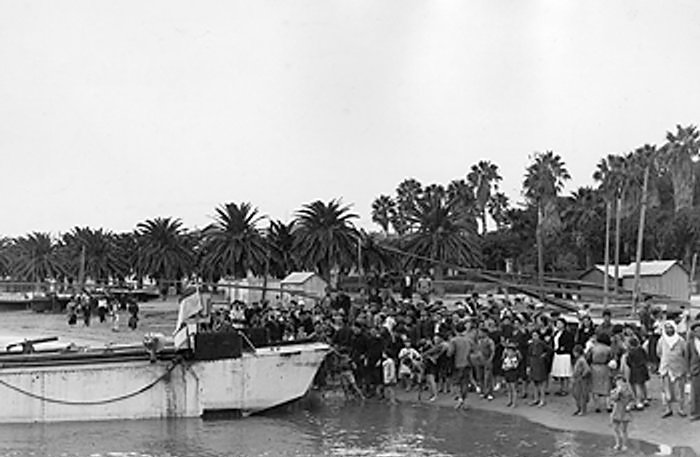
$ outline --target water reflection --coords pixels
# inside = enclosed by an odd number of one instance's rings
[[[392,407],[377,403],[345,404],[341,401],[329,401],[324,405],[309,409],[296,407],[265,416],[238,420],[204,421],[197,419],[99,422],[0,426],[0,456],[90,457],[289,456],[442,456],[519,456],[596,457],[618,455],[611,451],[612,437],[573,432],[553,431],[520,418],[484,411],[459,412],[430,405],[403,405]],[[635,441],[633,451],[624,455],[653,455],[658,448]],[[690,456],[694,454],[678,451],[676,455]]]

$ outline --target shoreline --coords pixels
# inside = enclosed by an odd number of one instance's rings
[[[95,317],[88,328],[80,321],[74,327],[68,326],[66,314],[36,313],[29,311],[0,311],[0,344],[6,345],[27,338],[59,336],[58,346],[65,346],[71,343],[81,346],[103,347],[115,344],[141,344],[146,333],[155,332],[170,336],[177,318],[178,304],[176,298],[164,301],[156,300],[140,304],[140,321],[136,331],[126,327],[127,313],[123,311],[120,316],[120,331],[112,332],[110,319],[101,324]],[[572,397],[547,396],[547,405],[542,408],[527,406],[528,399],[520,399],[517,408],[506,408],[505,392],[500,391],[492,402],[485,399],[474,393],[468,394],[467,403],[472,410],[484,410],[522,417],[532,422],[557,430],[588,432],[609,437],[612,446],[614,438],[607,413],[590,412],[585,416],[573,416],[574,406]],[[661,419],[661,407],[660,384],[658,376],[652,375],[648,387],[652,402],[651,406],[640,412],[634,411],[629,431],[631,440],[651,443],[668,452],[682,448],[690,448],[694,452],[680,455],[700,455],[700,422],[692,422],[676,415],[666,419]],[[436,402],[428,403],[426,393],[421,403],[450,408],[454,407],[454,394],[440,394]],[[397,388],[397,399],[403,403],[419,403],[416,390],[406,393],[403,389]]]
[[[465,414],[481,410],[521,417],[529,421],[553,429],[563,431],[585,432],[608,437],[611,449],[614,442],[614,437],[607,412],[596,413],[591,411],[584,416],[573,416],[575,406],[572,398],[547,395],[547,404],[543,407],[529,406],[529,399],[519,399],[517,407],[511,408],[506,406],[507,399],[504,392],[498,392],[492,402],[482,398],[477,394],[470,392],[467,398]],[[629,428],[630,441],[648,443],[659,448],[657,455],[669,455],[696,456],[700,451],[700,437],[699,422],[692,422],[687,418],[682,418],[676,415],[667,419],[661,419],[661,397],[654,396],[651,406],[642,411],[634,411]],[[455,408],[455,393],[438,394],[438,399],[433,402],[428,402],[426,393],[419,402],[416,390],[408,392],[397,387],[396,398],[400,403],[431,405],[447,408]],[[658,392],[658,377],[652,376],[649,392]]]

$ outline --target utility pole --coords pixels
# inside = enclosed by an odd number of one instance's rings
[[[614,291],[616,295],[619,291],[619,269],[620,259],[621,217],[622,198],[621,194],[618,194],[616,202],[615,215],[616,219],[615,224],[615,245],[614,260],[615,264],[614,271]]]
[[[635,275],[633,291],[633,314],[636,315],[639,302],[640,292],[640,274],[643,243],[643,239],[645,220],[645,216],[647,205],[648,196],[647,195],[650,167],[648,164],[645,169],[643,183],[641,207],[640,212],[640,220],[638,228],[637,245],[636,256]]]
[[[609,199],[606,199],[606,210],[605,233],[605,249],[604,256],[605,268],[603,281],[604,295],[603,300],[604,308],[607,309],[609,304],[609,281],[610,251],[610,227],[611,205]]]
[[[698,254],[697,252],[693,254],[690,278],[689,296],[688,299],[695,293],[696,293],[696,283],[695,278]]]

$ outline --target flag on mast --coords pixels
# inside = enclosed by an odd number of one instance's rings
[[[204,309],[200,292],[198,287],[190,287],[184,291],[179,303],[179,310],[176,328],[176,331],[180,329],[188,318],[194,316]]]

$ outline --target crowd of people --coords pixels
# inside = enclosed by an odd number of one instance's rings
[[[690,416],[693,421],[700,418],[700,318],[685,311],[670,318],[664,311],[644,305],[637,320],[614,324],[610,311],[604,310],[596,326],[589,310],[583,309],[574,317],[518,298],[512,300],[474,295],[449,306],[439,301],[431,301],[425,297],[397,299],[388,292],[352,299],[343,294],[329,295],[311,310],[295,301],[288,308],[260,304],[238,308],[238,320],[247,328],[258,328],[270,342],[313,338],[333,345],[335,357],[331,357],[322,378],[331,373],[341,382],[347,395],[358,398],[379,397],[395,403],[395,389],[412,390],[432,401],[443,395],[454,396],[458,408],[468,408],[468,397],[479,396],[489,402],[500,394],[512,409],[523,404],[545,408],[548,395],[571,397],[572,413],[577,416],[607,411],[620,434],[619,446],[623,448],[627,425],[633,411],[643,411],[652,404],[647,385],[653,374],[661,377],[662,387],[662,418]]]
[[[137,301],[126,295],[122,294],[113,294],[107,293],[95,294],[84,291],[81,293],[75,294],[66,305],[66,311],[68,318],[68,325],[73,326],[77,325],[79,317],[82,321],[84,326],[90,326],[93,318],[96,314],[99,323],[105,323],[109,317],[111,325],[112,331],[119,331],[120,323],[120,314],[124,312],[128,313],[127,327],[134,331],[138,326],[139,318],[139,307]]]

